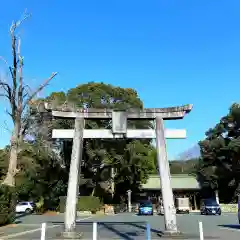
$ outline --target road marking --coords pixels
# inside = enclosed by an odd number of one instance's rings
[[[41,228],[36,228],[38,229],[29,230],[17,233],[6,235],[8,236],[2,236],[0,240],[10,239],[16,237],[17,237],[28,234],[36,232],[41,231]],[[54,225],[52,226],[47,226],[46,230],[47,229],[50,229],[61,226],[63,225]],[[79,221],[85,220],[93,217],[91,215],[90,217],[84,218],[77,220],[75,221],[77,222],[81,222]],[[34,224],[19,224],[19,226],[24,225],[30,225],[30,226]]]
[[[94,216],[88,216],[90,217],[82,218],[79,217],[76,219],[76,223],[77,222],[89,219],[93,217]]]
[[[36,232],[41,230],[41,228],[36,228],[38,229],[29,230],[18,233],[12,234],[5,236],[3,236],[0,240],[10,239],[16,237],[32,233]],[[46,228],[48,229],[58,227],[61,225],[53,225],[55,226],[50,226]]]
[[[240,229],[238,228],[224,227],[218,227],[222,230],[235,231],[240,232]]]

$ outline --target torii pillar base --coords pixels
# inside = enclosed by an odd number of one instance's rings
[[[183,239],[181,240],[190,239],[197,239],[200,237],[196,234],[189,234],[181,232],[173,232],[169,231],[165,231],[163,232],[162,232],[158,234],[156,234],[160,237],[158,238],[165,239],[173,240],[176,239]]]
[[[74,231],[75,232],[62,232],[60,238],[61,239],[75,239],[75,240],[79,239],[83,239],[83,233],[78,233]]]

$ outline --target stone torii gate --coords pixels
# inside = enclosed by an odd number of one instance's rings
[[[109,109],[81,109],[64,105],[60,106],[55,106],[49,103],[44,104],[45,111],[50,112],[54,118],[64,118],[75,119],[75,125],[74,129],[54,129],[52,133],[52,138],[59,139],[73,139],[73,144],[69,177],[65,217],[65,237],[69,235],[70,239],[75,233],[76,223],[76,207],[79,184],[79,177],[81,169],[80,163],[81,164],[83,148],[83,139],[86,138],[114,139],[119,138],[123,138],[156,139],[157,155],[159,169],[159,173],[161,181],[161,187],[163,200],[165,224],[165,231],[169,233],[177,233],[178,231],[176,221],[176,213],[171,185],[169,165],[167,155],[165,139],[168,138],[173,139],[186,138],[186,130],[179,130],[164,129],[164,120],[168,120],[183,119],[185,115],[191,111],[193,105],[186,105],[177,107],[161,108],[150,108],[141,110],[131,109],[124,111]],[[107,119],[112,120],[112,129],[84,129],[84,119]],[[127,119],[142,120],[155,120],[155,129],[127,129]]]

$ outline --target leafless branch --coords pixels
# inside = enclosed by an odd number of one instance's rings
[[[14,121],[15,117],[15,112],[17,107],[16,104],[15,99],[12,93],[13,91],[9,84],[6,83],[2,81],[0,81],[0,87],[2,87],[4,91],[4,93],[2,93],[2,96],[7,97],[7,99],[8,99],[11,106],[11,113],[12,111],[11,115],[9,112],[9,114],[12,118]]]
[[[10,113],[6,108],[5,111],[7,114],[8,115],[13,119],[14,119],[14,117],[12,113]]]
[[[23,137],[28,129],[29,127],[30,121],[31,123],[29,116],[24,116],[22,119],[22,125],[21,123],[22,126],[21,127],[20,136]]]
[[[18,53],[17,51],[19,62],[19,78],[18,95],[18,114],[21,116],[23,108],[23,97],[22,99],[23,95],[23,58],[21,56],[21,51],[20,53],[21,45],[21,40],[19,37],[18,42]]]
[[[0,56],[0,59],[5,63],[8,68],[9,68],[9,65],[6,59],[2,56]]]
[[[7,60],[2,56],[0,56],[0,58],[4,63],[8,69],[12,77],[12,69]]]
[[[24,83],[23,90],[25,98],[26,96],[30,96],[32,91],[31,87],[27,84]]]
[[[32,15],[28,14],[27,15],[26,9],[23,16],[20,20],[16,21],[14,21],[11,26],[10,29],[12,44],[12,50],[13,62],[13,66],[9,68],[12,76],[13,89],[12,90],[12,98],[15,102],[16,98],[17,88],[17,72],[18,66],[19,60],[21,65],[22,63],[22,59],[20,55],[20,48],[21,42],[19,38],[18,43],[17,45],[16,41],[16,37],[15,30],[27,19]],[[21,71],[21,67],[20,65],[20,69]],[[18,47],[18,49],[15,48]]]
[[[31,14],[27,13],[27,11],[26,9],[21,19],[17,21],[14,21],[11,26],[10,29],[11,34],[14,33],[14,32],[16,29],[17,28],[26,20],[31,17]]]
[[[23,106],[23,109],[25,109],[25,108],[33,99],[37,94],[38,93],[45,87],[46,87],[51,80],[57,75],[57,72],[53,72],[50,77],[43,82],[44,83],[40,85],[29,97],[25,102]]]
[[[6,120],[2,122],[4,123],[0,125],[3,129],[7,130],[10,134],[11,132],[11,131],[8,126]]]
[[[9,84],[5,82],[1,81],[0,82],[0,87],[4,90],[5,94],[4,94],[10,101],[11,99],[11,88]]]
[[[0,93],[0,97],[8,98],[8,95],[3,93]]]

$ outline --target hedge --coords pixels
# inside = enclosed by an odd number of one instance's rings
[[[3,225],[8,224],[13,222],[15,218],[15,207],[16,199],[15,188],[9,187],[4,185],[0,185],[0,225]]]
[[[94,196],[82,196],[78,198],[77,207],[76,205],[77,211],[90,211],[93,213],[97,212],[102,206],[102,204],[99,198]],[[63,213],[65,212],[66,196],[62,196],[61,198],[60,196],[60,200],[59,209],[62,214]]]

